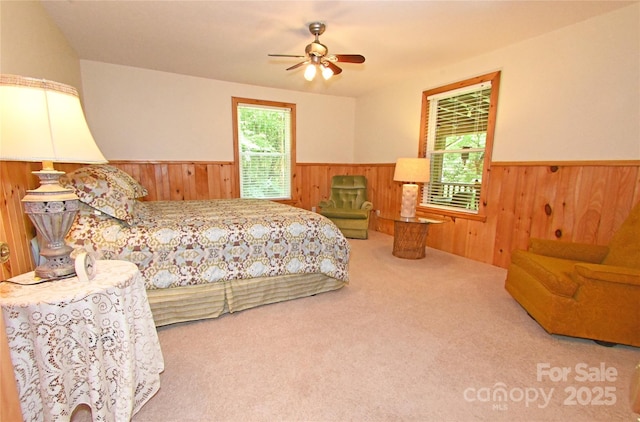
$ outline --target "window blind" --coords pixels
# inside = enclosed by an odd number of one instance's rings
[[[430,206],[462,210],[472,213],[477,213],[481,192],[487,129],[489,117],[491,86],[490,82],[483,83],[441,93],[427,97],[429,105],[425,131],[427,135],[425,150],[431,162],[430,182],[425,184],[422,197],[422,203]]]
[[[240,194],[242,198],[279,199],[291,199],[291,109],[264,105],[244,104],[238,104],[238,144],[240,160],[239,172],[240,176]]]

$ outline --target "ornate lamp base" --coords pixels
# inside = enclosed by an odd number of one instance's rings
[[[45,243],[39,254],[45,258],[46,262],[35,269],[35,275],[41,278],[54,278],[67,276],[75,274],[74,261],[69,257],[73,249],[65,243],[65,238],[72,225],[79,208],[79,201],[73,190],[60,186],[58,180],[65,172],[48,169],[32,172],[40,178],[41,186],[37,189],[27,191],[27,195],[22,199],[26,213],[30,218],[41,238]]]

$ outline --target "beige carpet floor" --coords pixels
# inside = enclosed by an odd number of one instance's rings
[[[161,377],[161,389],[134,418],[134,422],[181,421],[637,421],[629,406],[630,376],[640,358],[640,349],[623,346],[607,348],[586,340],[548,335],[503,289],[506,270],[431,249],[423,260],[404,260],[391,256],[393,238],[373,231],[369,240],[351,240],[350,285],[340,290],[311,297],[252,309],[210,320],[179,324],[158,329],[166,367]]]

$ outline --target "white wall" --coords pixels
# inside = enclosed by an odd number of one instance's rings
[[[390,163],[402,156],[417,155],[422,90],[498,70],[502,71],[493,159],[499,161],[639,160],[640,154],[640,3],[468,60],[441,69],[426,69],[423,74],[396,85],[382,88],[366,96],[355,99],[272,89],[81,60],[82,78],[85,94],[85,112],[97,142],[108,159],[229,161],[233,159],[231,116],[231,97],[236,96],[296,103],[298,115],[297,136],[297,161],[303,163]]]
[[[350,163],[354,162],[355,99],[259,87],[91,61],[80,60],[85,96],[85,113],[95,139],[107,159],[138,160],[233,161],[232,113],[231,96],[295,103],[297,115],[296,161],[300,163],[326,162],[331,163]]]
[[[76,53],[71,47],[64,36],[46,12],[39,1],[0,1],[0,26],[1,30],[0,45],[0,72],[36,78],[42,78],[70,85],[82,92],[79,61]]]
[[[398,85],[383,88],[357,100],[356,115],[355,163],[394,162],[397,157],[416,156],[418,148],[421,96],[424,90],[497,70],[502,70],[493,161],[533,161],[640,160],[640,4],[636,4],[442,69],[426,71],[423,75]]]

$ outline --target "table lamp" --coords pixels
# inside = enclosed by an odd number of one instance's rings
[[[39,254],[47,260],[36,268],[35,275],[46,280],[75,275],[74,261],[69,257],[73,249],[65,243],[65,236],[70,229],[79,208],[79,201],[75,191],[59,186],[59,178],[65,173],[54,169],[53,162],[77,163],[103,163],[107,162],[95,142],[87,125],[76,88],[56,82],[13,75],[0,74],[0,160],[37,162],[42,160],[43,170],[32,172],[40,178],[40,186],[34,190],[28,190],[22,201],[25,209],[44,244]]]
[[[430,161],[426,158],[399,158],[396,163],[394,175],[394,181],[406,182],[403,186],[402,192],[401,217],[406,218],[414,218],[416,214],[416,210],[418,195],[418,183],[424,183],[429,181],[430,177]]]

